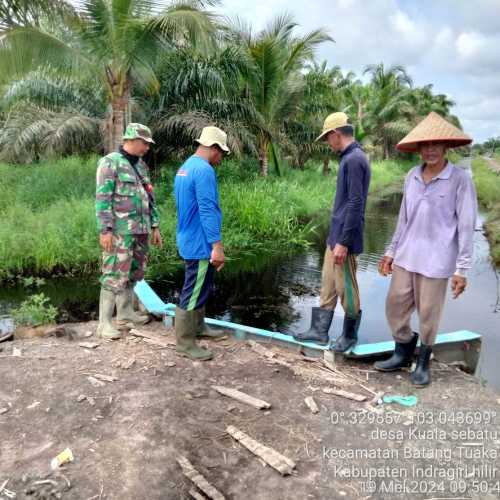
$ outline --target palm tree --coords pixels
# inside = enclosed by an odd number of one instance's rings
[[[126,122],[130,119],[130,108],[133,89],[140,88],[149,93],[157,92],[159,86],[158,77],[153,68],[159,52],[191,44],[205,48],[209,47],[214,28],[213,16],[203,9],[208,2],[201,0],[183,0],[165,5],[153,0],[81,0],[76,8],[66,4],[68,10],[63,27],[55,27],[43,22],[22,26],[9,27],[3,31],[0,43],[0,84],[23,76],[34,70],[44,66],[55,68],[62,75],[73,77],[95,78],[105,90],[106,101],[109,108],[105,122],[105,151],[114,150],[120,142]],[[12,3],[20,0],[8,0]]]
[[[194,140],[205,125],[216,124],[227,132],[230,149],[238,155],[243,153],[256,154],[255,137],[247,125],[256,119],[254,110],[249,100],[244,98],[241,91],[242,87],[243,75],[247,68],[246,53],[240,47],[229,44],[221,44],[217,49],[207,54],[199,54],[190,47],[169,52],[163,55],[156,68],[160,83],[159,92],[153,99],[145,94],[136,94],[135,98],[144,113],[148,114],[156,135],[160,140],[156,149],[161,156],[184,155],[184,148],[191,148]]]
[[[102,139],[101,132],[106,110],[105,92],[96,80],[75,80],[59,75],[55,70],[48,68],[40,68],[4,87],[3,97],[0,101],[0,109],[4,110],[6,117],[5,122],[0,129],[0,150],[2,159],[15,162],[28,162],[37,161],[43,156],[53,155],[82,154],[92,152],[99,153],[102,149]]]
[[[319,44],[332,40],[325,30],[318,29],[301,36],[295,36],[293,32],[297,25],[289,14],[285,14],[276,18],[262,31],[255,36],[249,29],[236,29],[234,33],[234,41],[244,47],[248,55],[248,68],[244,76],[243,97],[248,98],[255,110],[255,119],[250,125],[257,139],[257,145],[261,174],[267,177],[269,156],[270,154],[279,174],[280,166],[279,143],[287,143],[284,125],[299,109],[305,85],[304,78],[301,72],[306,62],[312,60],[315,49]]]
[[[391,146],[407,133],[412,127],[410,119],[414,112],[411,101],[411,92],[412,80],[403,66],[395,65],[387,69],[381,64],[370,65],[365,68],[364,73],[371,75],[370,88],[370,98],[368,102],[366,118],[366,126],[373,138],[375,144],[382,148],[384,158],[389,158]]]
[[[290,120],[285,123],[285,129],[293,144],[294,148],[292,155],[299,168],[303,169],[306,161],[312,158],[323,161],[323,174],[327,175],[329,171],[329,160],[331,156],[329,149],[322,143],[314,140],[319,134],[324,120],[327,115],[336,111],[344,111],[347,105],[346,98],[346,91],[351,83],[354,73],[343,74],[339,66],[328,68],[326,60],[320,64],[314,61],[306,67],[307,71],[304,76],[304,90],[298,113]]]

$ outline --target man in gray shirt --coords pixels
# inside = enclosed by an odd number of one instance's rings
[[[477,210],[476,194],[470,175],[447,160],[445,156],[448,148],[469,144],[473,141],[460,130],[435,113],[431,113],[396,146],[399,150],[407,152],[419,152],[424,162],[410,171],[405,180],[403,197],[396,231],[379,265],[379,272],[386,276],[392,273],[391,283],[386,302],[386,315],[396,343],[394,354],[390,359],[375,364],[375,368],[382,371],[391,371],[410,366],[419,336],[411,330],[410,321],[412,313],[416,309],[419,317],[421,342],[416,368],[410,377],[415,386],[426,386],[430,383],[429,362],[439,325],[445,300],[448,281],[451,276],[452,298],[456,298],[465,290],[467,283],[466,273],[472,266],[473,237]]]

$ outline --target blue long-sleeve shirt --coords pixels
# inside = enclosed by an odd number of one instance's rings
[[[204,159],[195,155],[189,158],[179,169],[175,177],[174,190],[178,218],[176,236],[178,249],[182,258],[186,260],[198,260],[210,258],[213,243],[221,241],[222,214],[220,209],[216,175],[212,166]]]
[[[332,248],[338,243],[347,247],[349,253],[360,254],[363,250],[363,237],[365,210],[371,174],[370,167],[366,156],[358,143],[353,142],[342,152],[337,179],[337,185],[335,199],[327,244]]]

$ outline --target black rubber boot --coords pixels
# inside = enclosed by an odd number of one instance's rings
[[[429,365],[430,359],[432,352],[432,347],[427,345],[421,344],[419,350],[417,361],[416,369],[411,373],[411,380],[414,385],[418,387],[423,387],[429,385],[430,381],[430,372]]]
[[[394,371],[409,367],[411,363],[418,339],[418,334],[413,331],[413,337],[409,343],[395,343],[395,350],[391,358],[384,361],[375,362],[374,368],[380,371]]]
[[[311,341],[320,344],[327,344],[329,340],[328,332],[333,318],[334,312],[330,310],[323,309],[319,307],[313,307],[312,312],[311,327],[308,331],[292,335],[296,341]]]
[[[362,311],[361,310],[356,318],[350,318],[346,316],[344,317],[343,330],[342,334],[335,342],[334,351],[338,353],[342,353],[346,352],[351,349],[356,345],[358,338],[358,332],[362,315]]]

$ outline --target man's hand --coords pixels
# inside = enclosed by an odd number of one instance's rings
[[[112,232],[108,232],[103,234],[101,232],[100,237],[100,245],[102,249],[106,252],[110,253],[112,251],[113,247],[113,234]]]
[[[452,294],[453,299],[456,299],[459,295],[463,293],[466,288],[467,283],[467,279],[464,277],[457,275],[453,275],[451,280],[451,284]]]
[[[213,246],[210,258],[210,263],[215,267],[218,272],[223,268],[225,259],[224,250],[221,242],[216,242]]]
[[[162,248],[162,240],[159,228],[155,227],[154,229],[153,227],[151,241],[152,245],[158,246],[158,247]]]
[[[378,267],[379,274],[383,276],[387,276],[391,274],[392,274],[393,268],[393,258],[388,256],[384,256],[379,262]]]
[[[342,265],[345,261],[347,256],[348,251],[347,247],[344,246],[338,243],[337,243],[333,249],[333,253],[334,263],[338,265]]]

